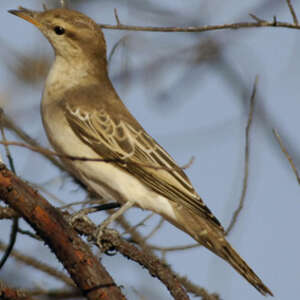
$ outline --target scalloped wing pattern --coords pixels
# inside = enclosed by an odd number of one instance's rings
[[[170,155],[152,138],[142,129],[136,129],[130,124],[123,120],[114,121],[108,113],[103,109],[89,112],[76,106],[76,108],[66,105],[66,118],[74,131],[84,142],[88,144],[104,159],[116,159],[116,164],[123,169],[135,176],[151,189],[172,201],[176,201],[180,206],[187,207],[196,213],[201,215],[222,231],[224,230],[220,223],[207,207],[193,188],[188,178],[181,168],[180,169]]]

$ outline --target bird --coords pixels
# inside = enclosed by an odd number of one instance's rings
[[[228,263],[263,295],[273,295],[270,290],[239,255],[226,239],[224,228],[196,192],[185,172],[179,167],[171,156],[144,129],[126,107],[118,95],[109,77],[107,59],[105,37],[99,25],[92,19],[78,11],[62,8],[40,11],[31,10],[20,7],[9,12],[35,25],[49,41],[54,50],[55,59],[47,77],[42,95],[41,108],[42,121],[50,143],[57,153],[64,154],[61,158],[67,170],[73,174],[79,181],[105,199],[116,201],[123,205],[113,216],[117,217],[130,207],[135,206],[157,213]],[[85,161],[67,158],[71,157],[86,157],[92,159]]]

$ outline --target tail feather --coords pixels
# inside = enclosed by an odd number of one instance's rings
[[[269,295],[273,296],[272,292],[270,290],[254,272],[247,264],[231,246],[225,239],[222,242],[220,239],[220,244],[217,251],[213,251],[213,249],[209,249],[211,250],[226,261],[239,273],[263,295]]]
[[[263,295],[269,295],[274,296],[270,290],[254,272],[240,256],[231,246],[225,238],[224,233],[219,227],[213,226],[205,220],[202,216],[196,215],[184,209],[181,210],[177,210],[177,216],[178,218],[175,223],[174,220],[171,221],[173,224],[186,232],[190,235],[198,242],[226,261],[252,285]]]

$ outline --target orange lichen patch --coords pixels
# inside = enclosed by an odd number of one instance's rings
[[[34,215],[37,219],[42,221],[43,227],[46,227],[48,232],[51,233],[57,233],[62,230],[61,229],[58,225],[51,217],[47,212],[46,210],[39,206],[36,206],[33,212]],[[61,234],[57,236],[63,237],[65,235]]]
[[[4,175],[1,171],[0,174],[0,182],[1,186],[6,187],[7,187],[11,186],[12,182],[11,184],[11,176],[5,176],[5,173]]]
[[[47,225],[50,225],[48,224],[53,223],[46,211],[39,206],[37,206],[34,211],[34,215],[39,219],[44,219],[42,220],[47,221]]]
[[[82,261],[86,259],[85,255],[86,256],[84,252],[83,254],[83,252],[78,250],[77,252],[76,250],[76,256],[80,259],[78,260]]]

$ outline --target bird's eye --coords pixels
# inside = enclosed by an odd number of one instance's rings
[[[63,27],[59,26],[55,26],[54,28],[54,32],[58,35],[63,35],[65,33],[65,29]]]

